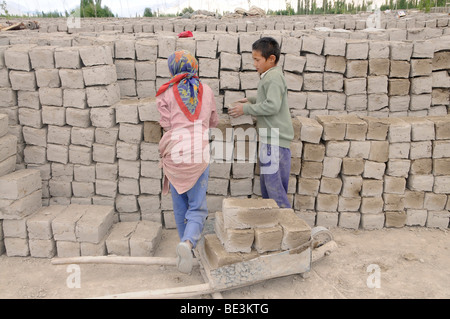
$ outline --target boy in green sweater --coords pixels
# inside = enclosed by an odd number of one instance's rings
[[[252,48],[252,55],[255,67],[261,78],[258,84],[256,97],[239,100],[234,107],[229,109],[228,114],[233,117],[238,117],[245,114],[256,116],[258,133],[260,138],[260,147],[259,154],[261,191],[263,198],[273,198],[281,208],[292,208],[287,196],[288,185],[291,165],[291,156],[290,145],[294,135],[291,117],[287,101],[287,87],[282,68],[277,66],[280,56],[280,47],[276,40],[270,37],[264,37],[254,42]]]

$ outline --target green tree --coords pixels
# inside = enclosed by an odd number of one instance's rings
[[[147,7],[144,9],[144,17],[153,17],[152,9]]]
[[[81,0],[80,3],[80,13],[81,17],[114,17],[114,15],[110,9],[106,6],[102,6],[102,0],[89,0]]]

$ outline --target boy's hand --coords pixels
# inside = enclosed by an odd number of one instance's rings
[[[236,103],[234,107],[230,108],[229,107],[228,114],[234,118],[237,117],[244,115],[243,106],[244,105],[240,103]]]

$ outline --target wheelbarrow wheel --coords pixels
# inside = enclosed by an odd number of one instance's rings
[[[331,232],[326,228],[322,226],[318,226],[313,228],[312,227],[311,233],[312,243],[313,249],[317,248],[333,240],[333,236]]]

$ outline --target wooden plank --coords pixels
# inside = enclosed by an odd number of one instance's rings
[[[215,290],[211,288],[209,282],[204,284],[192,285],[188,286],[169,288],[142,291],[136,292],[132,292],[120,294],[107,295],[102,297],[94,298],[92,299],[126,299],[149,298],[155,299],[178,298],[186,298],[199,295],[208,294],[215,292]]]
[[[55,258],[52,259],[51,263],[55,265],[66,264],[85,264],[89,263],[100,264],[118,264],[141,265],[159,265],[176,266],[176,257],[141,257],[119,256],[83,256],[81,257]]]

